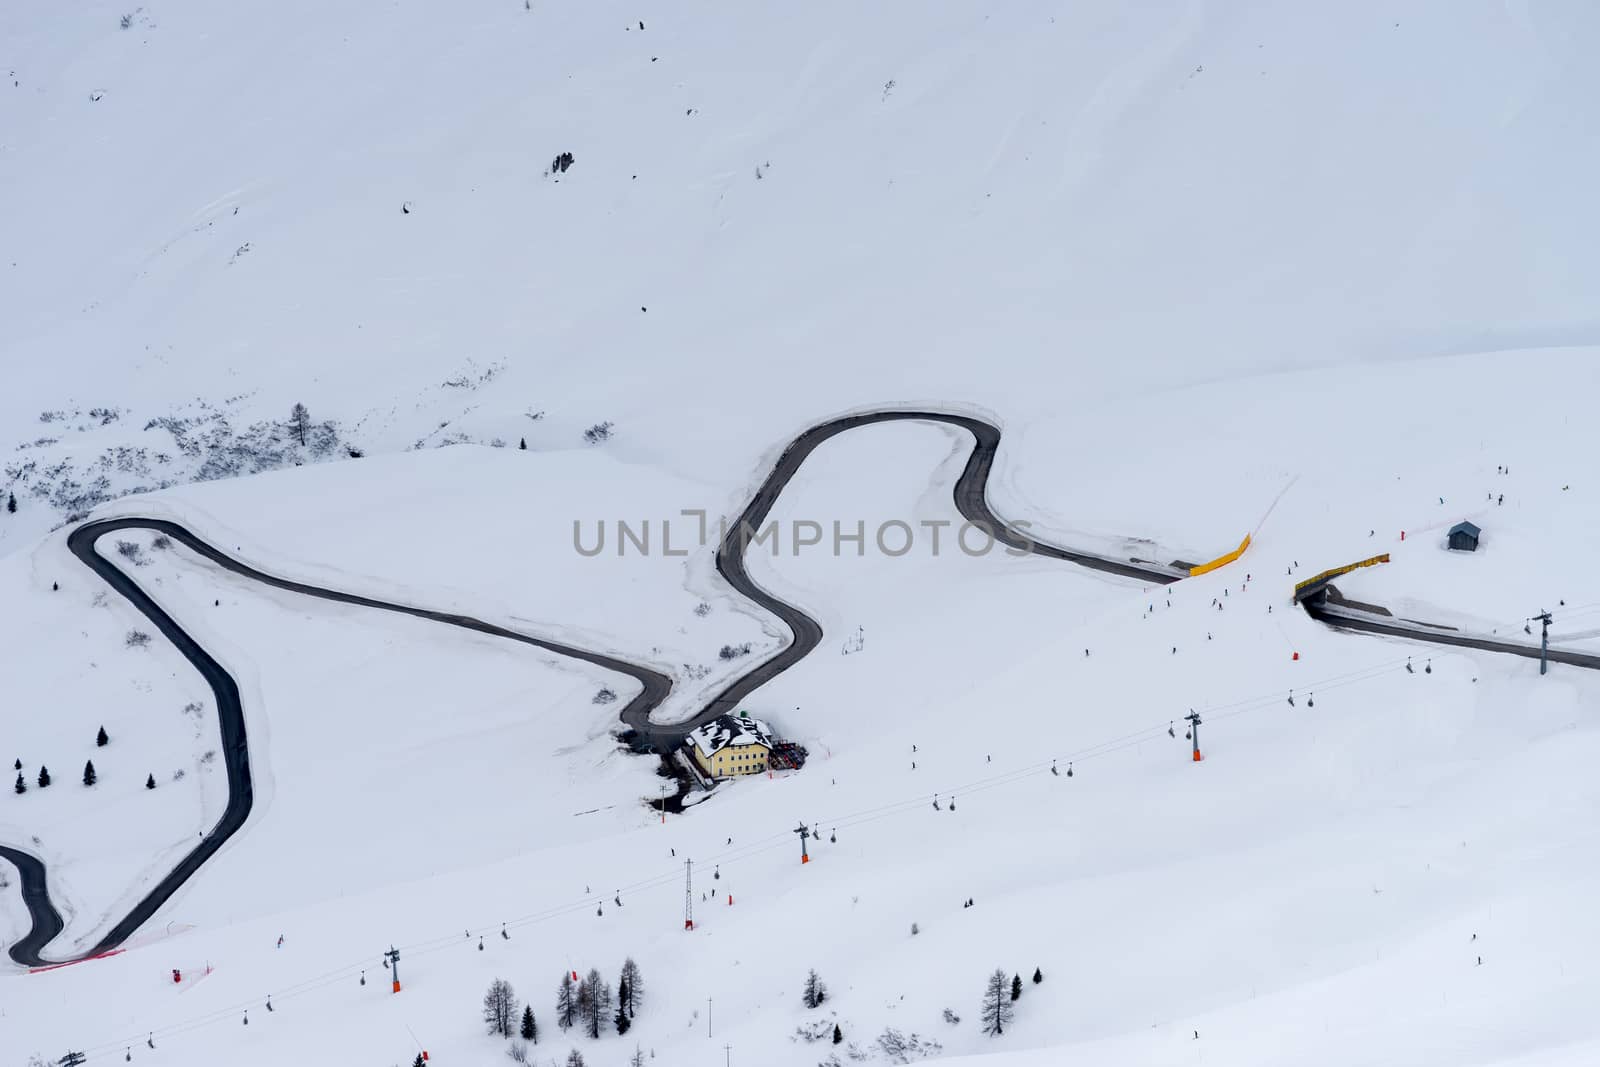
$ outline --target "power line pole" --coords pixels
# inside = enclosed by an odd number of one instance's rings
[[[731,1067],[731,1044],[725,1044],[725,1067]]]
[[[712,1035],[712,1022],[711,1018],[712,998],[708,997],[707,1002],[708,1008],[707,1012],[708,1040]]]
[[[686,877],[684,929],[693,931],[694,927],[692,915],[692,859],[686,859]]]
[[[1193,762],[1199,762],[1203,759],[1198,740],[1198,729],[1202,721],[1198,713],[1192,709],[1186,719],[1190,724],[1189,734],[1192,740],[1192,758]]]
[[[391,969],[393,982],[392,989],[394,993],[400,993],[401,985],[398,975],[398,961],[400,957],[399,951],[392,946],[384,955],[386,965]]]
[[[802,849],[802,864],[809,863],[809,857],[807,849],[807,840],[811,836],[809,828],[802,822],[797,829],[793,831],[799,835]]]
[[[1541,611],[1541,613],[1533,617],[1529,621],[1541,621],[1542,625],[1541,642],[1540,671],[1541,677],[1547,673],[1547,663],[1549,628],[1553,621],[1551,614],[1547,611]]]

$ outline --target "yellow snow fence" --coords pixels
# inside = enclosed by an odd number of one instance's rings
[[[1297,601],[1308,591],[1319,584],[1325,584],[1331,579],[1359,569],[1390,562],[1390,553],[1383,553],[1351,564],[1326,570],[1295,585],[1295,597]]]
[[[1251,537],[1247,534],[1237,548],[1211,561],[1191,568],[1189,572],[1190,577],[1201,575],[1220,568],[1239,559],[1245,552],[1251,544]]]

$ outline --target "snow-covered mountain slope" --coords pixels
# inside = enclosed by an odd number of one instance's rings
[[[280,427],[295,401],[338,427],[327,453],[395,451],[460,439],[576,449],[589,426],[612,421],[620,454],[724,482],[765,427],[867,402],[969,399],[1016,420],[1113,402],[1131,414],[1157,389],[1296,367],[1361,364],[1445,353],[1593,342],[1597,235],[1583,195],[1600,176],[1586,129],[1596,13],[1588,3],[1349,5],[1314,14],[1273,4],[826,4],[788,12],[694,2],[656,11],[606,2],[566,8],[492,0],[363,8],[290,1],[215,9],[185,0],[130,11],[23,1],[0,13],[8,85],[0,96],[0,228],[6,235],[0,302],[4,479],[22,508],[0,531],[12,551],[77,510],[128,490],[296,461]]]
[[[747,704],[813,753],[804,772],[732,783],[665,823],[645,805],[667,785],[610,737],[630,682],[529,647],[261,587],[142,533],[100,545],[241,682],[258,802],[243,830],[113,958],[0,979],[0,1047],[7,1062],[79,1049],[169,1063],[490,1062],[504,1050],[476,1019],[487,982],[507,977],[540,1018],[535,1060],[623,1064],[637,1044],[653,1062],[823,1063],[933,1055],[982,1063],[1584,1063],[1600,1042],[1593,1018],[1595,685],[1591,672],[1326,630],[1288,603],[1295,580],[1383,551],[1393,560],[1340,584],[1403,615],[1520,639],[1526,615],[1548,606],[1571,648],[1596,648],[1591,403],[1600,376],[1591,108],[1596,12],[1582,3],[1346,5],[1320,13],[1267,3],[762,5],[300,4],[71,9],[29,1],[0,10],[0,270],[0,486],[19,506],[0,513],[1,739],[55,784],[0,796],[0,841],[41,856],[67,928],[47,955],[88,947],[218,817],[217,724],[206,685],[129,607],[66,551],[64,521],[80,511],[172,518],[268,573],[476,617],[652,666],[675,681],[662,720],[682,718],[786,635],[720,580],[686,510],[734,516],[795,434],[839,412],[906,404],[980,414],[1005,428],[989,501],[1060,545],[1158,560],[1206,560],[1254,535],[1240,563],[1163,589],[1042,559],[874,545],[881,523],[959,522],[950,494],[972,442],[951,427],[917,423],[856,429],[821,446],[776,503],[774,519],[822,526],[820,547],[752,556],[755,580],[822,622],[823,644]],[[647,1000],[626,1037],[561,1034],[550,1013],[560,971],[615,970],[631,954],[645,971]],[[998,967],[1027,986],[1003,1037],[978,1026],[983,980]],[[1479,555],[1446,555],[1442,530],[1465,517],[1485,527]],[[654,552],[616,555],[615,522],[653,523]],[[10,945],[29,923],[7,867],[0,935]],[[864,552],[831,550],[831,523],[869,530]],[[1181,716],[1198,708],[1207,760],[1192,762]],[[818,1012],[798,999],[811,966],[833,991]],[[683,930],[684,859],[695,859],[695,932]],[[391,995],[379,953],[397,945],[406,991]],[[614,540],[592,559],[574,547],[605,521]],[[822,830],[801,867],[795,822]],[[311,410],[304,443],[287,419],[295,402]],[[664,519],[687,556],[661,551]]]
[[[1377,488],[1373,471],[1411,435],[1444,436],[1458,416],[1446,407],[1399,425],[1374,419],[1360,444],[1336,451],[1310,435],[1280,437],[1274,459],[1297,474],[1236,566],[1161,591],[1042,560],[935,552],[926,537],[907,555],[755,554],[757,579],[823,619],[825,646],[749,702],[815,754],[802,774],[736,783],[664,826],[640,802],[653,791],[648,767],[603,738],[616,713],[548,657],[252,587],[170,549],[145,548],[129,570],[254,688],[246,695],[271,801],[124,956],[12,980],[28,1047],[113,1046],[154,1030],[163,1060],[269,1062],[309,1040],[335,1058],[376,1054],[398,1062],[414,1054],[405,1026],[447,1062],[499,1054],[477,1027],[475,1004],[491,977],[508,977],[538,1012],[557,1060],[575,1043],[595,1062],[622,1062],[628,1040],[575,1041],[550,1031],[551,976],[635,955],[653,982],[633,1037],[667,1062],[688,1062],[723,1043],[771,1063],[816,1064],[831,1050],[788,1035],[825,1017],[875,1059],[886,1027],[935,1041],[950,1055],[1004,1048],[1135,1064],[1219,1056],[1233,1062],[1509,1061],[1591,1044],[1583,900],[1596,886],[1586,851],[1595,680],[1569,669],[1540,680],[1533,663],[1328,632],[1286,603],[1297,577],[1370,549],[1366,531],[1331,531],[1330,502],[1361,497],[1376,522],[1430,514],[1478,484],[1530,489],[1491,531],[1522,549],[1475,558],[1489,589],[1534,558],[1551,584],[1599,600],[1592,583],[1557,566],[1564,531],[1549,518],[1591,491],[1550,489],[1544,464],[1498,477],[1490,464],[1530,428],[1508,417],[1471,456],[1417,449],[1398,488]],[[687,557],[581,557],[566,538],[582,504],[651,494],[653,476],[589,452],[555,455],[462,448],[177,489],[110,509],[173,516],[271,571],[543,627],[572,642],[609,635],[543,619],[543,605],[610,604],[619,620],[604,647],[653,662],[635,603],[689,656],[752,632],[697,548]],[[971,445],[949,428],[915,423],[853,430],[817,451],[773,512],[778,521],[955,521],[948,493]],[[57,826],[39,820],[60,794],[29,792],[9,835],[41,831],[81,918],[71,934],[90,941],[97,900],[122,892],[95,837],[115,826],[131,844],[160,825],[138,818],[133,788],[115,811]],[[48,607],[86,595],[57,535],[10,563],[22,600]],[[1025,994],[1007,1038],[985,1038],[973,1023],[983,976],[995,967],[1048,978]],[[1259,402],[1251,390],[1206,386],[1170,418],[1175,441],[1198,431],[1190,420],[1242,423]],[[1426,581],[1442,548],[1392,528],[1379,543],[1395,560],[1362,580]],[[7,636],[28,663],[51,664],[64,637],[115,652],[120,623],[87,638],[48,627]],[[92,1035],[46,1008],[58,997],[97,1003],[134,986]],[[1461,395],[1495,396],[1496,360],[1448,360]],[[98,796],[116,792],[122,748],[150,735],[135,720],[116,726]],[[835,990],[821,1014],[798,1006],[798,982],[815,965]],[[407,991],[391,1000],[373,950],[400,945]],[[1581,427],[1582,392],[1564,389],[1543,412],[1552,426]],[[698,865],[696,933],[682,931],[682,858]],[[831,836],[802,869],[789,828],[799,818]],[[1206,762],[1190,762],[1181,715],[1201,710]],[[1409,366],[1371,374],[1374,397],[1403,397]],[[1149,506],[1095,488],[1089,517]],[[51,728],[91,738],[94,715],[75,711]],[[1120,458],[1135,486],[1165,459]],[[171,987],[167,971],[209,966],[202,984]],[[1044,515],[1017,491],[1007,476],[1009,515]],[[1324,387],[1321,371],[1284,380],[1289,393]],[[1587,352],[1547,366],[1579,382]],[[1014,476],[1043,465],[1047,451],[1024,447]],[[413,519],[415,500],[438,500],[444,518]],[[530,490],[506,503],[495,487],[515,478]],[[701,1031],[703,998],[713,998],[712,1039]],[[90,620],[122,608],[75,605]]]

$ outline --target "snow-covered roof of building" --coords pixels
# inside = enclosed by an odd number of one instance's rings
[[[768,725],[760,720],[743,716],[723,715],[694,730],[688,736],[688,741],[704,756],[709,757],[726,747],[756,744],[770,749],[773,745]]]

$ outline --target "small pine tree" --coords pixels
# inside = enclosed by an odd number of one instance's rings
[[[836,1045],[842,1043],[843,1039],[842,1030],[837,1022],[834,1028],[832,1042]]]
[[[1035,984],[1039,984],[1043,982],[1042,972],[1037,966],[1031,981]]]
[[[19,757],[14,763],[14,769],[18,771],[22,771],[22,762]]]
[[[14,789],[17,794],[23,794],[27,791],[27,787],[23,775],[19,772],[16,780]]]
[[[636,1049],[629,1061],[629,1067],[644,1067],[645,1059],[641,1046],[636,1044]]]
[[[527,445],[525,437],[520,439],[519,446],[519,450],[527,450]]]
[[[418,1053],[414,1059],[412,1067],[427,1067],[426,1062],[421,1053]]]
[[[8,494],[7,507],[7,512],[14,514],[17,510],[17,505],[14,493]]]
[[[803,989],[803,1002],[807,1008],[814,1009],[818,1007],[825,1001],[827,993],[825,984],[821,980],[813,968],[808,973]]]
[[[536,1044],[538,1031],[536,1021],[530,1004],[525,1006],[521,1021],[520,1034],[523,1040]]]
[[[1018,1000],[1022,994],[1023,987],[1020,975],[1014,975],[1011,985],[1011,992],[1010,994],[1012,1002]]]
[[[625,1009],[619,1006],[613,1020],[618,1036],[625,1035],[632,1024],[627,1014]]]
[[[96,781],[96,774],[92,760],[86,762],[83,774],[83,784],[86,786],[93,786]]]
[[[40,788],[48,787],[51,783],[51,779],[47,767],[41,766],[37,781]]]
[[[98,731],[96,741],[97,747],[103,747],[108,744],[109,736],[102,725]]]
[[[566,1067],[585,1067],[585,1062],[580,1051],[572,1048],[566,1061]]]

